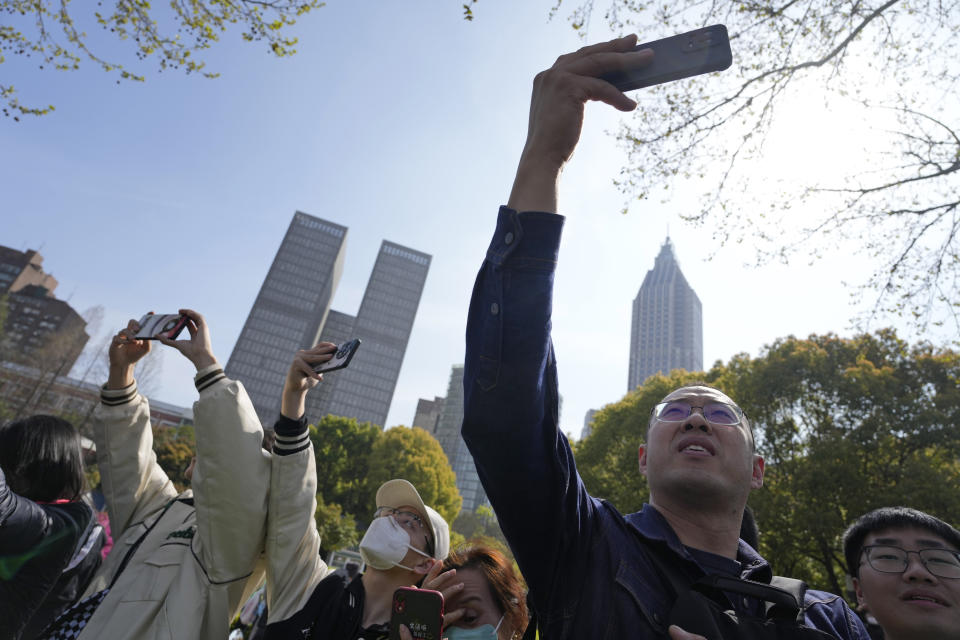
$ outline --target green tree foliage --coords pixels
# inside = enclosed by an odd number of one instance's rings
[[[889,330],[845,339],[832,335],[779,339],[755,359],[741,354],[726,364],[718,362],[706,375],[675,372],[668,377],[657,376],[596,416],[593,433],[576,448],[577,465],[591,494],[608,499],[623,512],[635,511],[648,493],[637,469],[636,447],[643,439],[651,407],[668,392],[699,376],[730,394],[747,412],[766,463],[765,486],[750,497],[760,529],[760,550],[779,573],[807,580],[813,586],[842,593],[844,571],[838,535],[860,514],[880,506],[905,505],[930,512],[950,522],[960,522],[960,418],[960,354],[922,344],[909,346]]]
[[[734,66],[721,74],[666,84],[639,92],[641,108],[618,135],[629,151],[628,162],[617,182],[628,197],[642,199],[682,178],[702,179],[706,190],[689,220],[712,227],[719,241],[737,243],[745,239],[756,243],[758,261],[809,258],[842,243],[847,251],[862,250],[871,254],[876,268],[863,286],[875,296],[875,311],[905,315],[920,326],[947,321],[960,327],[960,121],[959,13],[956,4],[911,0],[791,0],[772,3],[740,0],[655,2],[648,0],[557,0],[554,12],[571,7],[571,25],[585,34],[593,19],[606,21],[616,33],[638,33],[646,41],[716,23],[728,25]],[[852,142],[825,141],[819,153],[797,160],[776,133],[793,130],[814,132],[825,121],[864,131]],[[859,154],[828,172],[810,170],[847,151]],[[774,178],[757,180],[757,170],[775,170]],[[785,158],[771,168],[770,152]],[[803,110],[791,109],[805,96]]]
[[[229,28],[239,25],[243,40],[263,43],[271,54],[281,57],[295,54],[297,38],[287,35],[286,30],[301,16],[325,4],[320,0],[176,0],[154,6],[144,0],[117,0],[113,3],[81,3],[79,7],[71,6],[69,0],[0,0],[0,15],[4,15],[4,24],[0,26],[0,64],[4,61],[3,54],[33,57],[38,60],[40,69],[76,70],[84,60],[117,75],[118,80],[144,81],[145,76],[116,61],[100,55],[97,51],[108,48],[109,42],[95,42],[86,29],[106,39],[118,39],[129,46],[128,50],[140,60],[155,59],[161,70],[173,69],[213,78],[219,74],[207,70],[202,56]],[[0,99],[4,115],[19,119],[20,115],[42,115],[53,110],[54,106],[38,107],[21,104],[12,85],[0,82]]]
[[[317,471],[318,493],[326,503],[339,505],[347,513],[358,517],[360,521],[368,521],[373,511],[365,512],[370,499],[367,480],[371,451],[381,432],[378,427],[369,423],[359,423],[356,419],[327,415],[310,428],[310,437],[313,443]]]
[[[493,539],[499,543],[495,547],[502,551],[512,558],[512,554],[509,550],[506,539],[501,530],[495,515],[491,507],[487,505],[481,505],[473,512],[461,511],[452,524],[451,529],[462,535],[465,540],[476,540],[481,538],[488,542]]]
[[[354,546],[358,543],[359,539],[355,521],[352,515],[344,514],[340,505],[332,503],[326,505],[322,500],[322,496],[318,495],[318,502],[315,517],[321,541],[320,555],[325,557],[332,551]]]
[[[382,483],[393,478],[403,478],[414,484],[425,503],[440,513],[448,523],[453,522],[460,510],[462,499],[456,487],[455,476],[439,443],[427,432],[420,428],[395,427],[383,432],[374,445],[370,455],[367,498],[367,514],[372,514],[375,508],[375,491]]]
[[[451,523],[459,510],[462,500],[456,488],[454,474],[438,442],[423,429],[398,427],[384,431],[369,423],[359,423],[354,419],[327,415],[309,429],[316,460],[318,487],[317,523],[321,533],[324,552],[354,545],[368,525],[376,508],[375,499],[376,490],[386,479],[406,478],[415,485],[426,503],[436,509]]]
[[[153,447],[159,465],[173,482],[178,490],[182,491],[189,487],[190,481],[184,474],[192,459],[195,454],[196,446],[194,431],[192,427],[153,427],[153,433],[154,443]]]
[[[925,510],[954,523],[960,521],[960,493],[951,489],[960,486],[960,355],[949,351],[940,352],[927,345],[908,346],[889,330],[845,340],[832,335],[776,341],[762,356],[742,368],[737,400],[745,399],[761,435],[760,445],[768,463],[767,487],[750,498],[761,530],[762,547],[778,569],[840,592],[844,573],[836,535],[858,515],[881,506],[906,505]]]

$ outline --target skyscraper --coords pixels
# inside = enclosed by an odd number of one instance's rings
[[[311,423],[330,413],[384,426],[431,259],[429,255],[387,241],[383,242],[356,317],[330,308],[343,268],[347,228],[297,211],[294,216],[226,366],[227,375],[243,381],[263,423],[272,424],[278,414],[283,383],[294,352],[323,340],[339,343],[358,336],[363,343],[348,368],[331,373],[307,398],[306,416]]]
[[[648,271],[633,304],[628,390],[632,390],[644,382],[646,378],[659,372],[666,373],[678,368],[697,372],[703,368],[702,323],[702,310],[700,300],[685,279],[674,256],[673,247],[668,236],[662,246],[653,269]]]
[[[383,241],[356,317],[332,310],[326,324],[320,331],[319,339],[338,343],[353,337],[359,337],[363,343],[348,368],[326,376],[320,390],[307,397],[306,413],[309,421],[315,421],[328,414],[350,417],[384,426],[431,261],[430,255],[387,241]]]
[[[300,212],[296,212],[282,241],[225,368],[227,376],[242,381],[264,425],[272,425],[279,412],[280,398],[286,374],[295,351],[314,344],[327,319],[333,294],[340,279],[344,259],[347,228]]]

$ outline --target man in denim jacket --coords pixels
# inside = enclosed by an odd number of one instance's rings
[[[732,400],[718,390],[699,385],[679,389],[668,395],[651,418],[647,441],[639,450],[640,469],[650,484],[650,504],[625,518],[609,504],[588,494],[578,474],[568,442],[559,430],[556,364],[550,336],[552,288],[563,218],[557,214],[557,178],[579,139],[585,101],[597,100],[629,112],[637,104],[598,76],[648,65],[652,51],[633,51],[637,37],[629,36],[563,56],[534,80],[528,135],[508,205],[500,210],[496,231],[475,284],[467,328],[464,437],[474,457],[479,475],[530,589],[543,638],[648,638],[666,636],[673,591],[650,560],[653,553],[679,568],[692,581],[707,574],[727,574],[769,583],[772,568],[738,536],[748,492],[762,486],[764,460],[755,453],[749,422]],[[805,625],[845,640],[868,638],[861,623],[839,596],[808,590],[804,602]],[[729,604],[739,613],[761,614],[762,602],[741,596]],[[691,635],[674,626],[668,631],[674,639]]]

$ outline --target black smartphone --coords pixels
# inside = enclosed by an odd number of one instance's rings
[[[322,373],[347,367],[362,342],[358,337],[354,339],[343,343],[338,346],[333,358],[323,363],[314,366],[313,370],[318,373]]]
[[[179,314],[162,314],[146,313],[139,321],[140,329],[134,337],[137,339],[154,340],[161,334],[170,339],[176,339],[186,326],[187,321],[187,317]]]
[[[732,57],[726,25],[718,24],[652,42],[637,45],[634,50],[651,49],[655,52],[651,63],[644,67],[628,71],[619,71],[601,76],[605,80],[615,85],[620,91],[625,92],[713,71],[720,71],[732,66]]]
[[[389,640],[400,640],[399,629],[400,625],[405,625],[410,631],[414,640],[441,640],[441,636],[444,606],[443,595],[438,591],[405,587],[401,587],[394,592],[389,627]]]

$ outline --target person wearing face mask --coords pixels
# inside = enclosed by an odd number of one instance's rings
[[[404,478],[386,481],[376,492],[376,512],[359,545],[367,570],[351,582],[338,573],[331,573],[319,555],[320,538],[314,517],[316,506],[316,467],[305,416],[305,394],[323,379],[311,366],[329,360],[338,347],[327,341],[297,353],[285,383],[272,458],[271,485],[266,548],[267,570],[267,640],[319,638],[334,640],[386,640],[393,593],[397,588],[414,586],[429,577],[431,585],[445,585],[445,598],[459,590],[460,584],[451,584],[450,575],[438,576],[437,570],[449,551],[449,527],[441,515],[425,504],[415,487]]]
[[[525,589],[518,575],[507,558],[497,550],[484,544],[476,544],[452,553],[443,564],[444,571],[456,570],[456,579],[464,586],[451,596],[446,606],[453,611],[462,610],[459,618],[444,630],[444,636],[450,640],[515,640],[520,638],[527,626],[528,618]]]

